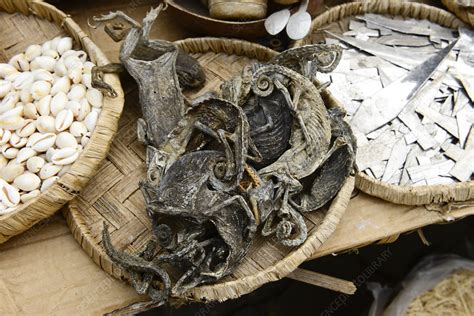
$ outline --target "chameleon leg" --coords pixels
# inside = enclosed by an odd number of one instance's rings
[[[113,97],[117,97],[116,91],[108,84],[104,81],[103,77],[104,73],[116,73],[123,72],[124,68],[121,64],[117,63],[112,63],[106,65],[93,67],[91,71],[92,82],[92,86],[100,90],[108,96]]]
[[[130,272],[139,273],[150,274],[154,277],[158,277],[163,283],[162,297],[167,299],[171,285],[171,281],[166,271],[161,268],[152,261],[150,262],[139,256],[127,254],[127,253],[117,251],[113,246],[111,242],[110,235],[108,231],[108,225],[104,223],[104,227],[102,237],[103,246],[107,254],[112,261],[123,269]],[[139,285],[137,291],[142,291],[148,287],[148,285],[134,281],[134,283]],[[144,255],[149,256],[149,249]]]
[[[143,118],[139,118],[137,121],[137,137],[139,142],[143,144],[148,145],[149,143],[147,139],[147,126],[146,122]]]
[[[301,114],[298,110],[298,105],[300,96],[302,92],[301,88],[297,87],[295,87],[294,95],[292,99],[290,93],[286,87],[278,80],[276,79],[274,82],[276,87],[282,92],[286,100],[287,104],[289,104],[290,109],[296,117],[299,123],[300,127],[307,142],[309,143],[310,138],[309,133],[304,122],[303,118]]]
[[[103,15],[100,17],[93,17],[94,22],[102,22],[107,21],[118,18],[121,18],[137,28],[140,28],[141,26],[139,23],[127,15],[122,11],[116,11]],[[89,25],[92,26],[90,27],[96,28],[96,26]]]
[[[131,272],[131,279],[133,287],[136,289],[137,293],[141,295],[145,294],[149,291],[151,283],[154,279],[154,275],[150,273],[142,274],[135,272]],[[152,261],[157,245],[156,241],[150,240],[145,249],[138,255],[147,261]]]

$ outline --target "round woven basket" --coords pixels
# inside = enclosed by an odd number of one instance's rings
[[[310,34],[303,39],[295,42],[294,46],[300,46],[309,44],[317,39],[321,39],[322,32],[318,33],[319,29],[331,23],[350,17],[366,13],[372,13],[406,17],[418,19],[425,19],[443,26],[455,29],[465,24],[447,11],[423,4],[413,2],[393,1],[385,1],[376,1],[356,2],[344,4],[330,9],[313,20]],[[363,172],[359,172],[356,177],[356,187],[366,193],[397,204],[415,205],[436,204],[457,201],[466,201],[474,198],[474,181],[469,181],[447,185],[405,186],[401,186],[385,183],[370,177]],[[319,36],[315,36],[317,32]]]
[[[86,189],[75,199],[69,203],[69,209],[63,209],[69,226],[76,240],[101,268],[115,277],[126,280],[128,276],[110,261],[101,246],[101,234],[104,221],[109,223],[112,241],[115,247],[123,251],[134,253],[141,250],[152,236],[150,221],[146,213],[142,194],[138,187],[138,180],[145,178],[145,148],[138,141],[136,135],[136,121],[140,114],[136,103],[137,91],[132,87],[126,99],[129,100],[120,123],[120,128],[110,150],[107,160]],[[238,297],[252,291],[266,283],[278,280],[286,276],[312,255],[328,238],[332,234],[344,213],[348,204],[354,184],[354,178],[350,177],[329,207],[304,215],[309,232],[306,242],[298,248],[291,249],[278,245],[269,238],[257,237],[246,257],[234,273],[217,284],[203,286],[193,289],[180,299],[203,301],[224,300]],[[277,53],[262,46],[243,41],[211,38],[197,38],[176,42],[180,47],[197,58],[205,70],[207,78],[206,86],[199,91],[185,92],[186,96],[191,98],[219,87],[222,81],[239,74],[243,66],[254,61],[267,61]],[[323,96],[328,106],[337,106],[336,101],[327,92]]]
[[[119,95],[115,99],[104,98],[104,104],[95,129],[88,144],[76,162],[72,165],[71,169],[46,191],[35,198],[20,206],[14,211],[0,217],[0,243],[4,242],[13,236],[25,231],[39,221],[50,216],[63,205],[77,195],[81,190],[94,175],[107,152],[117,128],[118,121],[122,111],[124,102],[122,89],[118,77],[114,75],[106,75],[105,80],[112,85]],[[28,45],[41,43],[60,35],[69,35],[75,40],[75,45],[80,45],[83,50],[87,52],[90,60],[99,65],[103,65],[109,63],[108,59],[71,18],[53,6],[44,2],[36,0],[0,0],[0,24],[2,25],[0,35],[0,62],[7,62],[10,57],[25,50]]]
[[[470,7],[466,7],[460,6],[456,0],[442,0],[442,3],[447,7],[449,11],[453,12],[457,17],[471,26],[474,27],[474,4],[471,4]]]

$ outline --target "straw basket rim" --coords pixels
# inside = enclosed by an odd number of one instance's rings
[[[471,26],[472,27],[474,27],[474,11],[473,6],[468,7],[470,8],[463,7],[457,4],[455,0],[442,0],[442,2],[447,9],[454,14],[460,19]]]
[[[100,162],[104,159],[117,129],[118,121],[122,111],[124,102],[123,93],[118,76],[114,74],[106,74],[105,81],[111,85],[119,95],[113,99],[104,97],[104,103],[95,129],[91,136],[90,140],[79,157],[69,170],[64,174],[47,190],[28,202],[20,205],[13,211],[4,215],[0,216],[0,244],[16,235],[23,232],[41,220],[51,216],[65,204],[76,196],[85,185],[94,175],[98,169]],[[80,44],[82,49],[87,52],[89,59],[99,65],[104,65],[110,62],[102,52],[74,21],[71,17],[52,5],[40,0],[0,0],[0,11],[9,14],[19,13],[27,16],[31,15],[54,24],[73,37],[76,43]]]
[[[445,185],[403,186],[390,184],[374,179],[362,172],[357,172],[355,187],[368,194],[397,204],[418,205],[446,203],[458,201],[466,201],[474,198],[474,180]],[[321,27],[348,17],[360,14],[367,13],[385,14],[395,16],[401,16],[422,19],[426,19],[444,26],[452,28],[462,27],[464,23],[452,14],[444,10],[421,3],[383,0],[376,1],[354,2],[340,5],[332,8],[312,20],[311,33]],[[301,46],[309,43],[310,35],[303,39],[295,42],[294,47]]]
[[[237,298],[252,291],[266,283],[281,279],[290,273],[306,260],[326,241],[336,228],[346,209],[353,190],[355,179],[351,176],[346,181],[343,187],[333,200],[323,220],[315,230],[308,237],[304,244],[297,248],[289,251],[285,257],[272,266],[260,270],[256,273],[235,280],[209,285],[205,285],[191,290],[177,300],[204,301],[202,302],[221,301]],[[230,54],[237,54],[261,60],[267,60],[276,55],[276,52],[260,45],[240,40],[215,38],[205,37],[207,38],[192,38],[175,42],[182,49],[190,53],[203,53],[210,52]],[[74,200],[69,203],[69,210],[64,209],[64,214],[74,237],[101,268],[118,278],[124,279],[123,275],[118,276],[113,271],[117,268],[111,264],[100,244],[97,244],[96,236],[87,227],[79,209],[79,204]],[[333,107],[335,103],[329,93],[325,93],[325,98],[329,98],[328,105]]]

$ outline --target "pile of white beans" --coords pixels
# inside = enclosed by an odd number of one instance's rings
[[[18,205],[34,198],[53,184],[77,159],[95,127],[103,102],[102,92],[91,87],[91,70],[95,65],[87,59],[87,54],[83,51],[72,49],[73,45],[72,39],[68,37],[58,37],[41,45],[30,45],[24,53],[13,56],[7,64],[0,64],[0,215],[13,211]]]

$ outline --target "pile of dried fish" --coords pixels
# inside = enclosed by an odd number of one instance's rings
[[[143,116],[138,125],[138,138],[147,145],[147,177],[140,184],[152,222],[155,238],[139,256],[120,252],[113,248],[106,226],[103,235],[103,245],[111,260],[131,273],[133,283],[138,293],[147,294],[157,303],[162,304],[171,295],[179,295],[196,286],[218,280],[232,272],[246,255],[260,224],[264,236],[275,235],[277,241],[286,246],[298,246],[307,238],[307,229],[302,213],[320,209],[335,196],[353,169],[355,158],[355,139],[348,124],[343,121],[344,113],[338,109],[326,109],[318,87],[311,80],[317,72],[330,72],[339,63],[342,50],[337,45],[314,45],[286,51],[267,64],[256,64],[245,67],[240,75],[222,84],[219,92],[205,94],[187,105],[181,91],[183,70],[195,69],[186,82],[202,83],[204,76],[197,61],[181,52],[173,43],[148,39],[149,31],[162,6],[147,14],[142,26],[119,11],[95,20],[104,21],[118,17],[132,24],[121,47],[120,62],[138,83],[140,100]],[[95,84],[108,91],[108,87],[100,80],[102,71],[112,71],[121,67],[115,65],[95,68]],[[183,272],[173,286],[165,266],[171,266]]]
[[[342,30],[333,23],[326,32],[328,44],[339,44],[345,48],[343,58],[336,69],[330,74],[318,74],[318,79],[323,82],[331,82],[329,89],[346,107],[358,144],[357,167],[368,175],[384,182],[399,185],[421,185],[446,184],[472,179],[474,152],[474,107],[474,32],[463,28],[458,31],[446,28],[425,20],[401,19],[366,13],[349,21],[349,30]]]

